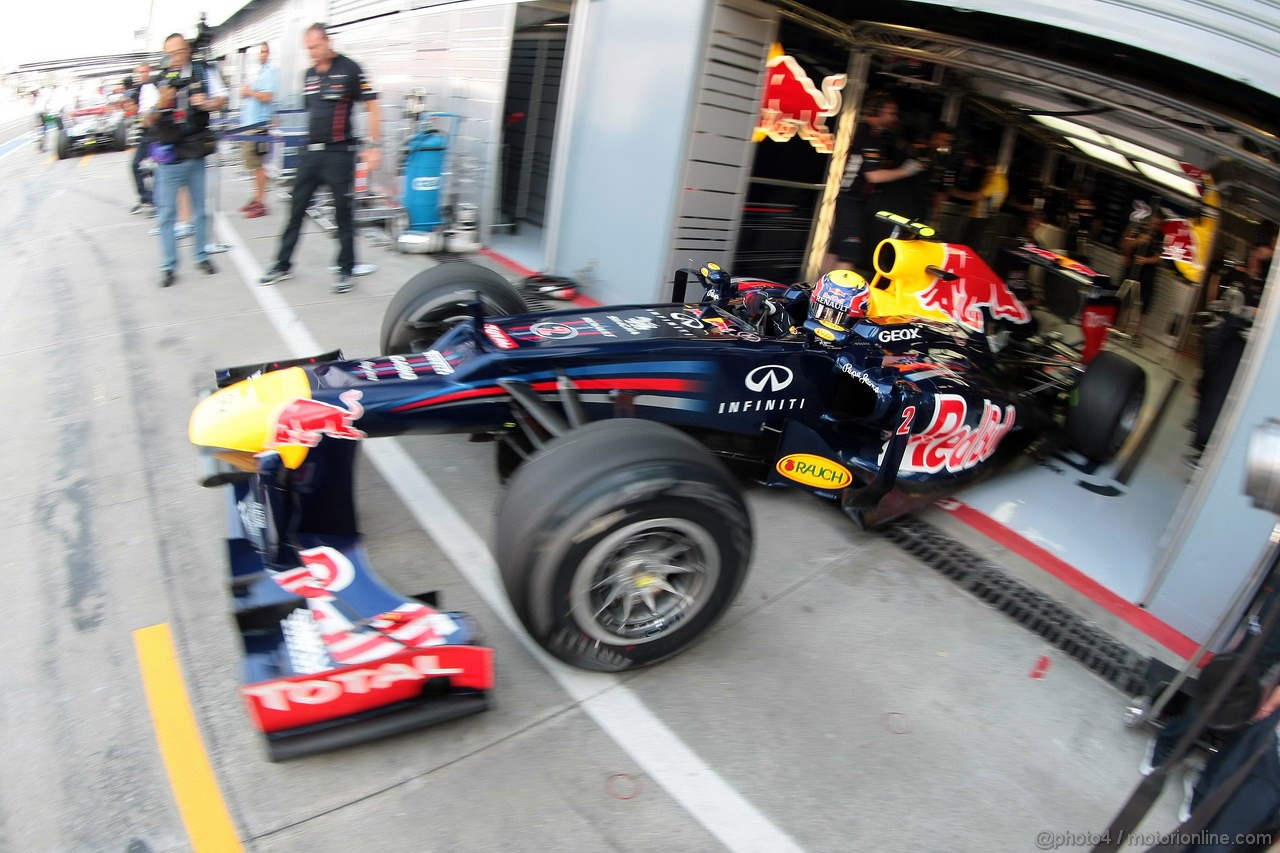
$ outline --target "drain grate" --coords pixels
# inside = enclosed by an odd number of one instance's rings
[[[881,526],[876,530],[908,553],[955,581],[960,587],[999,610],[1075,659],[1128,695],[1142,695],[1146,688],[1147,659],[1059,603],[1011,576],[931,525],[913,518],[904,518]]]

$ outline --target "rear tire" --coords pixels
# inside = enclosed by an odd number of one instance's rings
[[[1106,462],[1115,456],[1134,429],[1145,397],[1146,377],[1141,367],[1116,353],[1105,351],[1098,354],[1086,369],[1071,397],[1066,416],[1066,431],[1073,447],[1093,462]]]
[[[727,611],[746,577],[753,545],[749,513],[732,475],[700,443],[670,427],[649,421],[618,419],[588,424],[552,442],[514,473],[498,511],[496,553],[506,591],[519,617],[535,641],[559,659],[585,669],[613,672],[653,664],[686,650]]]
[[[487,315],[506,315],[527,313],[529,309],[520,293],[499,273],[472,263],[444,263],[418,273],[395,294],[384,315],[380,340],[382,354],[401,354],[424,350],[453,326],[471,317],[467,304],[475,301],[477,292]]]
[[[71,156],[72,152],[70,139],[64,131],[58,131],[55,148],[59,160],[63,160],[67,159]]]

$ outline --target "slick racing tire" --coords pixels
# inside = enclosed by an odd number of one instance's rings
[[[1106,462],[1115,456],[1136,426],[1145,395],[1146,377],[1142,367],[1112,352],[1105,351],[1098,354],[1086,369],[1071,397],[1066,414],[1066,429],[1072,447],[1094,462]]]
[[[631,418],[590,423],[553,441],[515,472],[501,502],[497,523],[496,554],[506,591],[518,616],[535,641],[560,660],[585,669],[612,672],[653,664],[679,653],[701,638],[730,606],[746,576],[753,544],[749,513],[730,472],[696,441],[666,425]]]
[[[70,137],[63,131],[58,131],[56,136],[55,149],[58,159],[63,160],[68,159],[72,153],[72,149]]]
[[[117,151],[125,151],[129,148],[128,141],[128,128],[122,120],[115,128],[112,135],[113,139],[113,148]]]
[[[496,316],[527,313],[529,309],[520,293],[497,272],[471,263],[451,261],[420,272],[403,285],[393,298],[384,316],[380,340],[382,354],[401,354],[425,350],[448,329],[471,316],[467,303],[475,301],[478,292],[485,314]]]

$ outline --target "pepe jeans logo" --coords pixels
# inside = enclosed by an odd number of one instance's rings
[[[793,382],[793,373],[789,368],[779,365],[764,365],[754,369],[746,375],[745,384],[746,388],[753,392],[764,392],[777,393],[788,387]]]

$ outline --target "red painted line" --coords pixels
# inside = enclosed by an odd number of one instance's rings
[[[1153,616],[1150,612],[1117,595],[1045,549],[1033,543],[981,512],[959,501],[952,500],[938,506],[967,525],[1031,562],[1076,591],[1185,659],[1190,659],[1200,645]]]
[[[482,248],[477,251],[482,255],[499,264],[504,266],[522,276],[529,277],[539,273],[493,250],[486,248]],[[601,303],[581,294],[576,294],[569,302],[582,307],[600,307]]]

